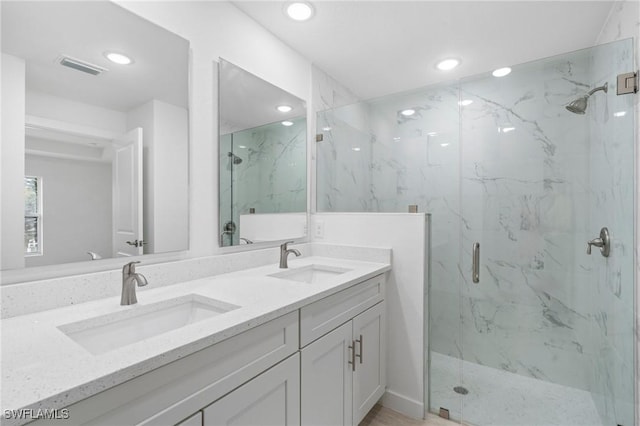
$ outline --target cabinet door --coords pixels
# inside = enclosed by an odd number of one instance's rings
[[[299,355],[295,354],[235,390],[204,409],[204,426],[220,426],[224,425],[253,426],[257,425],[266,426],[292,426],[300,424],[300,360]]]
[[[386,373],[385,366],[386,362],[385,321],[385,312],[384,301],[353,318],[353,338],[355,342],[356,356],[356,368],[354,374],[353,396],[354,412],[354,423],[358,424],[382,396],[385,391],[386,381]]]
[[[350,321],[305,347],[301,352],[301,423],[305,426],[348,426],[353,425],[352,387],[353,378],[352,367],[349,363],[351,359],[352,325]]]

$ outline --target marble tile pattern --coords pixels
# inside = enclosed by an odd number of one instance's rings
[[[434,391],[431,395],[430,411],[437,413],[441,407],[448,409],[452,420],[478,425],[507,426],[553,425],[574,426],[600,426],[602,422],[591,396],[587,391],[543,381],[497,369],[437,353],[432,353],[430,378]],[[456,386],[463,386],[469,392],[464,395],[454,392]]]
[[[432,214],[431,277],[429,298],[430,350],[515,374],[591,392],[604,424],[633,424],[633,141],[632,100],[615,96],[615,76],[622,69],[632,69],[629,40],[515,66],[511,75],[500,79],[487,75],[318,112],[317,132],[328,129],[318,147],[317,207],[319,211],[405,211],[410,203]],[[597,237],[602,226],[608,226],[614,237],[613,255],[606,260],[597,253],[586,255],[586,241]],[[574,115],[564,108],[570,101],[608,80],[610,93],[597,92],[590,100],[587,115]],[[471,283],[471,247],[476,241],[481,243],[481,283]],[[621,109],[629,111],[625,117],[612,116]],[[475,423],[472,412],[463,420]],[[401,113],[409,108],[415,112],[410,115]]]
[[[306,211],[306,119],[291,119],[294,124],[290,126],[284,126],[278,122],[221,136],[220,177],[220,221],[221,229],[227,221],[232,220],[239,227],[241,214],[249,214],[249,208],[255,208],[256,213],[285,213]],[[234,165],[232,158],[227,155],[231,152],[243,161]],[[238,245],[240,232],[233,234],[233,244]],[[224,236],[225,245],[229,245],[229,238]]]

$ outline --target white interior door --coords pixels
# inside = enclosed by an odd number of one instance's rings
[[[143,151],[142,128],[137,128],[128,132],[120,139],[114,140],[114,154],[112,170],[113,190],[113,248],[115,257],[143,255],[142,243],[143,239],[143,196],[142,192],[143,184]]]

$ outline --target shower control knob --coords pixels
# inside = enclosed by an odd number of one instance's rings
[[[610,238],[608,230],[606,227],[602,227],[600,234],[600,237],[592,240],[588,241],[587,246],[587,254],[591,256],[592,246],[600,248],[601,254],[605,257],[609,257],[610,251]]]

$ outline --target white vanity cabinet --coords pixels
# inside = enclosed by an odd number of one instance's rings
[[[69,406],[69,419],[57,421],[37,421],[31,424],[94,425],[195,426],[236,425],[240,426],[357,425],[385,391],[385,275],[381,274],[324,297],[297,310],[240,333],[144,374],[140,375]]]
[[[299,354],[295,354],[204,409],[204,426],[250,425],[273,426],[295,426],[300,425],[300,381]]]
[[[385,363],[385,330],[384,277],[379,276],[301,309],[301,342],[317,339],[301,349],[301,422],[303,426],[342,425],[357,425],[384,393],[386,384]],[[333,329],[319,337],[319,330]],[[343,323],[335,328],[336,323]]]

